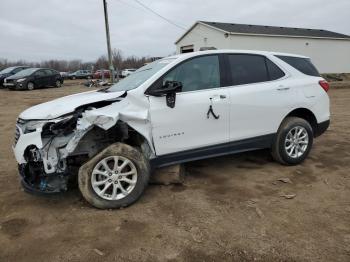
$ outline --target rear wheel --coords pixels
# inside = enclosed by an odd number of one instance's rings
[[[272,148],[272,155],[274,159],[282,164],[289,165],[295,165],[303,162],[308,155],[311,149],[313,142],[313,131],[311,125],[305,120],[301,118],[295,117],[287,117],[282,123],[279,129]]]
[[[31,90],[29,91],[34,90],[35,86],[33,82],[28,82],[27,85],[27,90]]]
[[[56,80],[55,85],[58,89],[60,86],[61,88],[62,84],[60,80]]]
[[[101,209],[111,209],[125,207],[135,202],[143,193],[148,183],[150,173],[147,159],[136,149],[126,144],[118,143],[110,146],[94,157],[80,168],[78,177],[80,190],[85,199],[92,205]]]

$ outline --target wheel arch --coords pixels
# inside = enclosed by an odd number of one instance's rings
[[[119,120],[114,126],[106,130],[101,128],[97,126],[93,126],[90,130],[83,135],[77,144],[74,151],[81,151],[80,147],[87,143],[88,143],[92,148],[94,144],[96,148],[95,152],[91,152],[93,156],[110,145],[115,143],[120,142],[140,149],[147,158],[154,154],[153,148],[145,136],[144,136],[125,122]]]
[[[297,108],[288,113],[283,120],[288,117],[297,117],[301,118],[305,120],[311,125],[314,135],[314,137],[317,133],[318,129],[318,124],[317,119],[314,113],[310,110],[306,108]]]

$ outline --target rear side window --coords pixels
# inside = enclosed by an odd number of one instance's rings
[[[281,78],[285,76],[285,73],[276,65],[271,61],[268,59],[266,59],[266,64],[269,76],[269,80],[276,80]]]
[[[283,71],[276,65],[264,56],[259,55],[239,54],[229,55],[230,68],[233,85],[238,85],[256,83],[269,81],[274,80],[281,78],[285,75]]]
[[[318,71],[309,58],[305,58],[286,56],[277,56],[277,57],[290,65],[299,71],[307,75],[314,76],[320,76],[319,72]]]

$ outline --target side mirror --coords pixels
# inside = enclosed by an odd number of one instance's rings
[[[176,96],[176,92],[181,92],[182,90],[182,83],[177,81],[166,81],[164,85],[160,88],[153,90],[148,91],[148,94],[152,96],[160,97],[162,96],[166,96],[166,100],[167,104],[170,108],[174,108],[175,106]]]

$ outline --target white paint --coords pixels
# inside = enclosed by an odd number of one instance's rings
[[[155,149],[158,155],[167,154],[186,150],[229,142],[229,125],[230,121],[229,114],[230,106],[228,89],[224,88],[217,88],[205,90],[179,93],[176,97],[176,106],[172,109],[167,106],[164,97],[150,97],[150,114],[152,118],[152,126],[153,140],[155,145]],[[216,114],[220,116],[216,121],[211,114],[208,120],[207,115],[210,103],[210,98],[212,98],[212,103]],[[220,99],[220,95],[224,95],[227,99]]]
[[[190,45],[194,45],[194,51],[198,51],[202,47],[215,47],[218,49],[238,49],[261,50],[276,52],[282,52],[298,54],[310,57],[315,65],[321,73],[350,73],[350,39],[334,39],[318,38],[296,37],[279,36],[257,35],[233,34],[225,34],[225,32],[203,24],[197,24],[176,44],[177,48],[177,53],[180,53],[181,47]]]
[[[144,93],[152,84],[167,72],[185,60],[201,55],[222,53],[222,51],[207,51],[190,53],[178,56],[173,56],[171,62],[136,88],[128,91],[125,98],[120,97],[124,92],[116,92],[104,93],[93,91],[65,97],[27,109],[20,116],[27,120],[36,121],[40,119],[49,122],[57,122],[62,120],[61,116],[73,112],[75,108],[93,102],[113,99],[118,100],[108,106],[97,109],[86,110],[78,122],[76,130],[71,135],[59,137],[48,145],[49,138],[41,139],[42,126],[33,132],[24,134],[21,129],[21,135],[17,143],[13,148],[17,161],[21,164],[25,163],[24,152],[29,145],[36,145],[41,152],[41,157],[48,156],[44,162],[46,173],[54,173],[59,160],[63,160],[72,153],[82,137],[94,126],[107,130],[112,127],[120,120],[126,123],[142,135],[147,141],[153,153],[153,157],[237,140],[275,133],[286,115],[293,110],[299,108],[306,108],[313,112],[318,123],[328,120],[330,116],[328,94],[317,84],[321,77],[312,77],[305,75],[274,56],[274,53],[260,51],[234,50],[228,50],[224,53],[247,53],[264,55],[276,63],[287,74],[283,79],[261,83],[178,93],[176,97],[176,105],[173,109],[166,106],[166,98],[148,96]],[[220,115],[220,119],[207,118],[207,114],[210,104],[210,97],[216,114]],[[288,87],[284,90],[278,90],[282,87]]]

